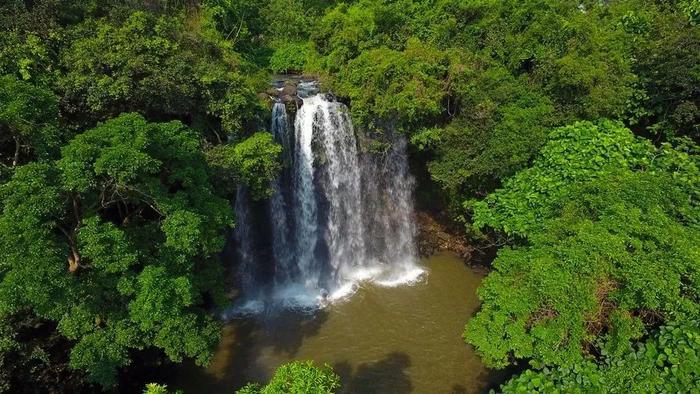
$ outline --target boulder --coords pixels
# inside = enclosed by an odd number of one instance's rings
[[[279,91],[281,96],[296,96],[297,94],[297,89],[296,84],[290,81],[287,81],[280,91]]]

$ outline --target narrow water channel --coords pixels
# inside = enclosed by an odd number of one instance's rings
[[[236,320],[226,326],[221,343],[208,369],[187,366],[183,368],[174,387],[182,388],[186,394],[207,393],[232,393],[248,381],[266,382],[276,367],[287,361],[305,359],[331,365],[341,378],[344,393],[484,393],[496,376],[481,364],[477,356],[461,337],[465,323],[479,306],[475,292],[483,276],[467,267],[457,258],[449,254],[439,254],[422,262],[428,273],[420,283],[397,287],[364,286],[350,298],[327,307],[311,315],[288,313],[276,317]]]

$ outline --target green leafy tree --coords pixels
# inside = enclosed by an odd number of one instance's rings
[[[235,145],[222,145],[216,146],[206,152],[208,164],[214,169],[215,178],[222,183],[217,186],[223,190],[232,190],[237,185],[246,185],[250,190],[254,198],[260,199],[269,197],[273,191],[270,187],[270,182],[275,179],[281,169],[280,156],[282,152],[282,147],[274,142],[271,134],[266,132],[259,132]]]
[[[279,367],[268,384],[264,386],[257,384],[249,384],[237,392],[239,394],[275,394],[279,393],[300,394],[333,394],[340,386],[339,378],[330,367],[326,366],[319,368],[309,361],[295,361],[283,365]]]
[[[619,123],[608,121],[603,121],[598,123],[580,122],[551,131],[548,141],[531,167],[526,169],[504,182],[503,188],[477,203],[474,209],[473,223],[478,227],[488,226],[494,229],[502,230],[505,234],[517,236],[526,236],[534,230],[544,228],[542,220],[553,216],[559,207],[556,203],[563,200],[563,194],[575,183],[588,181],[619,169],[647,166],[652,162],[654,149],[648,141],[637,138],[627,129]]]
[[[361,123],[370,125],[383,119],[396,119],[395,126],[409,126],[429,117],[439,115],[442,111],[441,102],[445,95],[445,91],[443,78],[447,71],[447,58],[443,53],[417,40],[409,40],[404,51],[397,51],[384,47],[365,51],[356,58],[351,60],[338,74],[339,83],[333,85],[337,92],[350,98],[353,104],[352,109],[354,115]]]
[[[40,317],[58,322],[58,332],[75,342],[70,357],[71,366],[86,371],[91,379],[106,386],[114,385],[116,369],[129,364],[131,351],[151,347],[161,348],[171,360],[193,357],[200,365],[207,362],[218,339],[219,325],[202,308],[205,296],[217,298],[220,293],[216,278],[220,269],[214,257],[224,245],[222,229],[233,224],[228,202],[215,194],[210,183],[207,166],[196,134],[178,122],[148,123],[139,115],[127,114],[103,124],[78,136],[62,149],[62,158],[55,163],[32,163],[17,168],[11,180],[1,188],[0,245],[0,313],[5,317],[27,308]]]
[[[167,385],[152,383],[148,383],[150,384],[147,384],[143,392],[143,394],[168,394],[172,393],[176,394],[180,394],[182,393],[181,389],[174,392],[172,392],[168,389]]]
[[[564,392],[571,393],[612,393],[635,392],[692,392],[700,386],[700,332],[696,321],[673,323],[663,326],[649,340],[628,349],[622,354],[606,355],[602,364],[585,361],[572,367],[547,368],[540,370],[528,370],[516,376],[501,387],[502,393]]]
[[[427,166],[431,176],[449,195],[455,206],[464,195],[480,195],[493,189],[499,180],[514,174],[518,170],[524,168],[546,141],[549,126],[556,123],[553,104],[544,94],[533,92],[522,78],[515,78],[503,67],[475,56],[461,56],[459,52],[453,54],[449,72],[451,109],[457,112],[453,121],[435,132],[428,145],[418,148],[427,153],[428,159]],[[412,140],[417,141],[424,133],[413,134]]]
[[[583,122],[556,130],[532,167],[519,173],[485,201],[477,204],[474,215],[478,226],[489,225],[506,233],[523,237],[514,239],[516,247],[500,249],[493,271],[485,280],[478,294],[483,304],[480,312],[468,323],[465,335],[490,366],[503,367],[518,359],[530,359],[534,366],[552,365],[569,367],[582,361],[602,347],[613,353],[625,348],[629,342],[642,334],[643,323],[680,317],[695,317],[700,310],[697,302],[700,286],[697,262],[700,242],[699,212],[696,187],[699,177],[697,157],[665,147],[655,150],[649,143],[634,138],[630,131],[608,122],[597,125]]]
[[[137,111],[153,118],[176,118],[191,123],[217,143],[223,143],[229,134],[242,134],[245,119],[260,108],[252,80],[241,73],[242,61],[229,43],[213,27],[208,13],[196,14],[157,15],[144,11],[132,11],[122,19],[88,19],[70,30],[71,44],[62,54],[62,64],[68,70],[60,81],[65,103],[65,111],[77,120],[88,115],[83,121],[86,125],[129,111]]]
[[[298,72],[306,68],[307,61],[311,54],[308,43],[304,42],[298,43],[288,43],[280,44],[279,46],[271,56],[270,61],[270,67],[274,72],[283,73]]]
[[[234,223],[227,198],[238,184],[247,184],[261,198],[269,193],[269,183],[278,169],[279,148],[268,135],[245,136],[258,129],[260,104],[255,94],[267,79],[237,51],[254,48],[252,36],[233,38],[217,30],[215,9],[185,1],[121,1],[41,0],[32,2],[12,1],[0,5],[0,254],[0,368],[0,386],[8,390],[95,391],[85,378],[112,387],[119,371],[131,364],[135,354],[145,348],[158,348],[173,361],[188,357],[205,364],[218,337],[218,325],[209,312],[221,298],[221,268],[215,257],[224,245],[224,231]],[[145,119],[163,121],[178,119],[185,123],[148,123]],[[216,150],[224,152],[220,161],[208,160]],[[123,115],[126,110],[141,113]]]
[[[30,3],[21,1],[9,0],[0,5],[0,24],[2,31],[0,35],[0,75],[9,75],[44,86],[52,86],[55,82],[57,68],[56,47],[60,43],[61,35],[61,28],[58,21],[63,17],[68,17],[73,1],[67,1],[47,0]]]
[[[696,0],[685,0],[680,2],[680,7],[682,11],[686,14],[691,25],[696,26],[700,23],[700,3]]]
[[[25,162],[37,159],[46,159],[57,152],[60,141],[60,135],[58,125],[58,100],[50,91],[37,87],[8,75],[0,78],[0,165],[15,167]]]

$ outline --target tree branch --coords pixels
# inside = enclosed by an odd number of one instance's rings
[[[13,138],[15,142],[15,151],[12,166],[13,167],[17,166],[19,162],[19,160],[21,145],[18,137],[14,136]]]
[[[77,245],[75,233],[71,233],[67,231],[64,227],[59,224],[55,225],[66,237],[68,241],[71,253],[68,257],[68,269],[70,273],[75,273],[80,266],[81,258]]]

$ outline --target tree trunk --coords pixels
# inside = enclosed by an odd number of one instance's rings
[[[21,146],[19,139],[15,136],[14,138],[15,144],[15,151],[13,160],[12,165],[12,167],[16,167],[18,165],[19,161],[20,152]]]
[[[73,211],[76,223],[73,232],[69,238],[69,241],[71,249],[71,256],[68,257],[69,270],[73,274],[79,268],[81,259],[78,249],[77,244],[77,234],[79,230],[81,225],[80,204],[79,197],[74,195],[72,198]]]
[[[68,268],[70,273],[74,273],[78,270],[80,263],[80,256],[76,248],[72,245],[71,246],[71,255],[69,255],[68,260]]]

